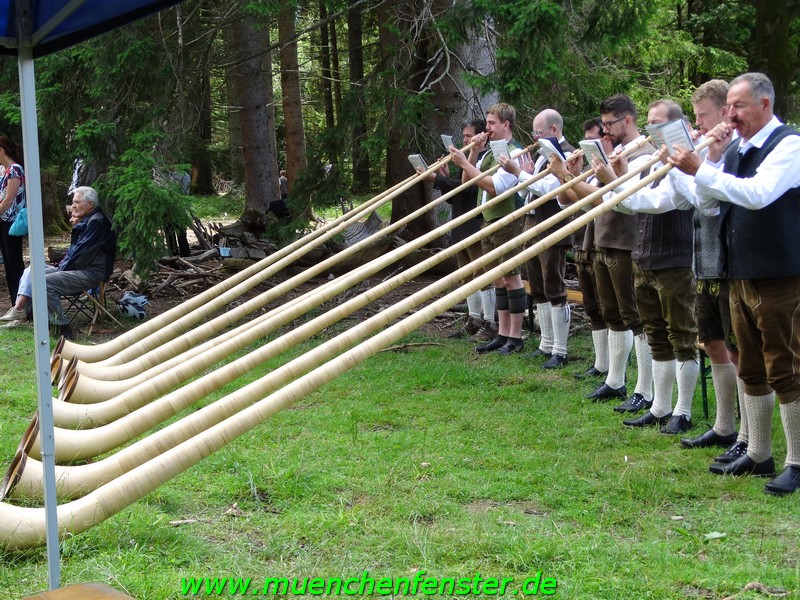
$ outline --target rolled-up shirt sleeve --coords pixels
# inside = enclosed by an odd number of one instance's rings
[[[499,195],[519,184],[519,182],[516,176],[500,168],[492,175],[492,179],[495,190],[495,195]]]

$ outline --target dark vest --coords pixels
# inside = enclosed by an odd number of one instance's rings
[[[693,255],[693,218],[694,210],[672,210],[662,214],[637,214],[635,242],[631,257],[644,270],[655,270],[680,267],[691,268]],[[658,184],[669,185],[668,181],[663,178]]]
[[[728,276],[732,279],[761,279],[795,277],[800,276],[800,188],[791,188],[771,204],[759,210],[751,210],[725,202],[721,204],[720,222]],[[731,144],[724,154],[724,171],[740,178],[750,178],[754,176],[759,166],[780,141],[789,136],[800,134],[789,126],[781,125],[770,135],[761,148],[750,147],[743,157],[739,155],[737,144]]]
[[[719,233],[719,215],[710,216],[705,215],[700,211],[695,211],[693,220],[694,232],[694,250],[693,269],[697,279],[722,279],[726,277],[722,244]]]
[[[553,198],[535,209],[534,221],[537,225],[549,218],[559,213],[561,209],[556,198]],[[538,241],[553,233],[566,225],[572,220],[568,218],[561,221],[561,222],[535,237],[535,241]],[[572,237],[571,235],[552,245],[555,247],[572,245]],[[566,140],[559,144],[565,153],[576,151]],[[548,161],[542,162],[542,170],[547,167]]]
[[[595,243],[597,247],[631,251],[634,249],[636,225],[636,215],[630,215],[612,210],[595,219]],[[648,144],[642,148],[632,153],[628,157],[629,162],[644,155],[651,155],[657,150],[652,146]],[[598,187],[602,187],[602,184],[598,183]]]

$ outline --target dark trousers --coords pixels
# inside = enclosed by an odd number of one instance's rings
[[[697,279],[696,315],[698,330],[698,338],[701,343],[722,340],[729,351],[736,351],[737,347],[735,337],[732,330],[729,295],[729,281],[724,279]]]
[[[566,267],[566,246],[555,246],[544,250],[525,264],[525,274],[529,283],[533,300],[537,304],[543,304],[549,302],[554,306],[560,306],[566,303],[566,287],[565,283]],[[526,215],[524,224],[525,231],[532,229],[535,225],[535,219],[530,215]],[[526,248],[539,241],[538,236],[526,244]]]
[[[603,319],[596,292],[596,286],[593,261],[595,251],[586,251],[576,250],[574,254],[579,287],[582,295],[584,311],[590,320],[591,328],[594,331],[601,330],[606,328],[606,324]]]
[[[781,403],[792,403],[800,398],[800,277],[757,280],[731,280],[730,285],[730,306],[732,323],[739,350],[738,372],[745,384],[746,393],[753,395],[765,395],[774,390]]]
[[[12,307],[16,302],[20,279],[24,270],[23,249],[23,236],[12,236],[8,233],[13,222],[0,221],[0,247],[4,260],[4,270]]]
[[[624,331],[630,329],[636,335],[640,334],[643,329],[636,306],[633,284],[633,264],[630,251],[599,247],[595,251],[594,266],[596,287],[602,316],[609,329],[613,331]]]
[[[566,301],[566,287],[565,283],[566,267],[566,247],[553,247],[545,250],[526,263],[527,276],[531,289],[531,293],[535,303],[540,304],[549,302],[554,306],[563,305]]]
[[[636,303],[652,354],[654,361],[666,361],[676,359],[681,362],[697,359],[697,330],[695,316],[696,283],[691,269],[687,267],[670,268],[654,270],[643,270],[634,262],[634,284]]]
[[[456,254],[456,258],[459,270],[471,263],[475,262],[482,257],[482,251],[480,241],[475,242],[475,243],[460,251]],[[461,286],[467,282],[470,281],[484,273],[483,269],[479,269],[470,276],[461,281]]]

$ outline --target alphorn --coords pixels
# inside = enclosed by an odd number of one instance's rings
[[[371,262],[308,293],[287,304],[185,352],[134,377],[116,381],[91,378],[92,365],[85,365],[86,373],[68,369],[58,401],[54,401],[54,418],[58,427],[77,427],[102,425],[141,406],[151,399],[173,388],[181,382],[199,373],[233,353],[246,347],[283,325],[305,314],[310,310],[335,297],[367,277],[384,269],[409,253],[426,245],[450,230],[474,218],[484,210],[501,201],[510,194],[502,195]],[[436,265],[456,254],[460,247],[452,246],[434,256]],[[408,279],[420,273],[416,267],[405,272]],[[104,406],[91,407],[77,406],[72,403],[87,404],[99,403]],[[480,235],[470,238],[470,244],[479,241]],[[130,394],[134,389],[137,400],[133,401]],[[113,401],[115,408],[111,408],[108,401]],[[539,201],[547,201],[552,195]],[[325,323],[320,329],[331,325]]]
[[[135,410],[150,398],[155,397],[162,389],[171,389],[184,378],[197,373],[184,364],[182,377],[176,377],[175,373],[160,378],[165,384],[160,390],[154,385],[157,381],[152,381],[143,387],[151,393],[143,400],[142,390],[138,390],[134,393],[124,394],[113,402],[93,410],[83,410],[79,407],[66,406],[60,403],[56,405],[56,417],[59,425],[79,426],[81,421],[89,422],[93,426],[107,423],[120,415]],[[90,458],[113,448],[113,443],[125,443],[130,438],[121,438],[116,434],[104,436],[102,432],[96,431],[91,433],[91,442],[87,444],[82,443],[86,435],[65,433],[58,435],[59,460],[74,460]],[[195,400],[213,391],[199,382],[192,385],[205,392],[191,397],[184,388],[181,392],[182,403],[173,403],[173,395],[158,402],[159,407],[166,405],[173,408],[154,413],[164,419],[191,404],[190,398]],[[130,437],[141,433],[154,424],[149,411],[145,419],[140,411],[130,419],[104,430],[123,430]],[[554,192],[541,198],[535,203],[520,211],[513,216],[520,215],[545,202],[559,192]],[[224,357],[237,348],[226,345],[214,349],[218,357]],[[231,376],[224,380],[220,378],[219,387],[244,373],[247,369],[237,370],[231,369]],[[525,187],[531,181],[527,181],[495,199],[499,201]],[[242,340],[248,343],[262,336],[264,331],[258,328],[250,332],[249,339]],[[418,240],[418,246],[424,245],[438,235],[436,231]],[[453,226],[473,216],[474,212],[454,222]],[[205,368],[209,363],[196,365],[197,371]],[[449,253],[445,252],[437,258],[437,262],[444,259]],[[303,313],[305,307],[299,307],[294,317]],[[124,423],[135,421],[138,425],[134,428]],[[258,364],[250,359],[248,370]],[[31,452],[38,451],[35,440]],[[115,440],[103,442],[111,445],[103,446],[100,440]],[[275,356],[274,352],[259,360]],[[450,249],[449,254],[453,253],[458,249]],[[79,446],[81,451],[72,451]],[[477,241],[477,237],[468,241]],[[448,229],[445,225],[441,230]]]

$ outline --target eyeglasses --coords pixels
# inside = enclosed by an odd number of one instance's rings
[[[533,138],[537,138],[541,136],[543,132],[544,131],[538,130],[532,130],[531,133]]]
[[[602,122],[602,125],[603,129],[610,129],[610,127],[619,122],[625,119],[625,116],[621,117],[612,121],[604,122]]]

